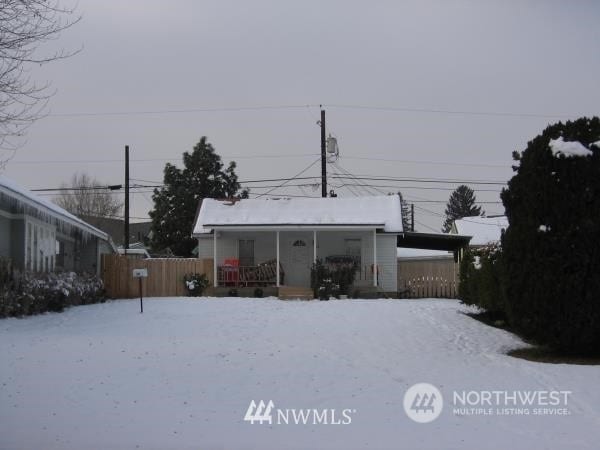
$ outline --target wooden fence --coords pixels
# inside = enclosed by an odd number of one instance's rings
[[[398,260],[398,291],[406,298],[457,298],[458,290],[458,284],[459,268],[452,258],[444,258],[440,259]]]
[[[133,269],[147,269],[149,277],[142,279],[142,292],[145,297],[183,296],[187,295],[183,276],[188,273],[205,273],[210,281],[209,287],[213,282],[213,259],[207,259],[167,258],[131,259],[121,255],[107,254],[102,256],[102,276],[108,296],[112,298],[134,298],[139,296],[139,280],[132,277]]]

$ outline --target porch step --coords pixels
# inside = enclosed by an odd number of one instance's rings
[[[310,300],[314,299],[314,294],[312,288],[289,286],[280,286],[279,289],[279,299],[284,300],[298,299],[303,300]]]

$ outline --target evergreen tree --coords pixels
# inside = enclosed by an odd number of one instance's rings
[[[204,198],[232,198],[237,194],[240,188],[235,170],[236,162],[230,162],[229,166],[225,169],[220,157],[206,138],[202,137],[191,153],[183,152],[184,169],[180,169],[169,163],[165,164],[164,175],[164,186],[154,190],[153,198],[154,204],[154,210],[149,213],[152,220],[152,234],[151,245],[154,251],[161,251],[168,247],[177,256],[188,257],[192,256],[192,251],[197,244],[196,240],[191,238],[192,229],[195,216],[200,200]],[[247,198],[247,191],[242,191],[240,195]]]
[[[516,172],[501,195],[510,224],[502,239],[504,267],[506,278],[506,303],[508,318],[512,326],[537,342],[568,352],[600,352],[600,238],[600,119],[595,117],[551,125],[529,143],[524,152],[514,152],[513,156],[517,163],[513,168]],[[577,151],[573,154],[569,153],[570,148]]]
[[[446,218],[442,228],[442,232],[446,233],[450,231],[453,221],[465,217],[478,216],[482,214],[482,210],[480,206],[475,205],[476,198],[472,189],[465,185],[461,185],[451,194],[445,210]]]

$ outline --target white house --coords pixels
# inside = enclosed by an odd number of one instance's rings
[[[472,247],[478,247],[494,243],[499,243],[501,238],[502,232],[508,228],[508,221],[506,216],[486,217],[474,216],[455,220],[449,233],[464,235],[472,237],[469,245]]]
[[[270,262],[276,273],[272,281],[277,287],[284,286],[310,287],[310,267],[316,260],[339,256],[352,257],[359,266],[355,286],[375,286],[381,291],[393,293],[397,292],[397,236],[403,232],[400,202],[397,195],[384,196],[341,198],[307,198],[245,199],[234,201],[204,199],[201,204],[192,234],[198,241],[198,258],[214,260],[214,286],[227,284],[231,264],[238,266],[235,276],[243,276],[243,268],[259,268]]]
[[[113,253],[115,249],[107,234],[90,225],[51,202],[32,193],[5,177],[0,176],[0,257],[10,258],[14,267],[18,269],[39,272],[62,270],[99,274],[101,253]]]

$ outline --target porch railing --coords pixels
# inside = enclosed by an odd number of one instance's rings
[[[253,266],[220,265],[217,269],[217,278],[218,286],[230,286],[235,287],[246,286],[269,286],[277,284],[276,263],[275,259]],[[284,284],[285,275],[283,268],[280,263],[280,285]]]

